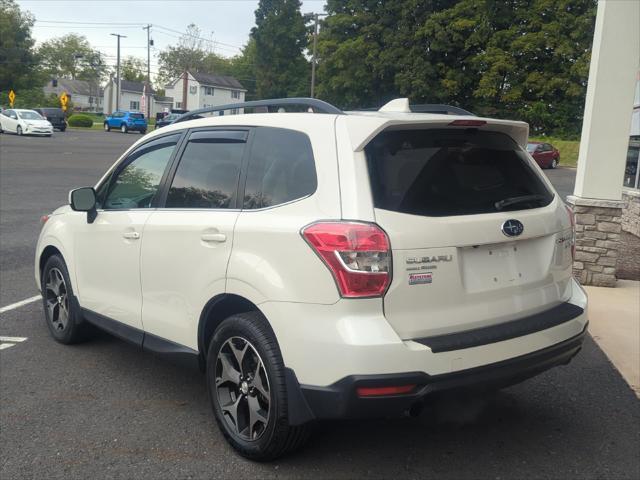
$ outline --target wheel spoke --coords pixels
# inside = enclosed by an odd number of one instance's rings
[[[249,434],[250,439],[255,439],[260,432],[256,432],[256,427],[261,424],[263,426],[262,431],[266,426],[268,421],[266,416],[259,402],[257,397],[253,396],[247,397],[248,402],[249,420],[248,424]]]
[[[265,401],[269,402],[270,398],[268,388],[264,383],[263,378],[262,371],[265,371],[261,361],[259,359],[257,365],[253,375],[252,386],[263,396]]]
[[[47,299],[46,302],[46,306],[49,313],[49,316],[52,321],[56,318],[54,316],[55,310],[56,305],[57,307],[57,301],[49,299]]]
[[[222,411],[230,416],[235,427],[237,433],[240,433],[238,423],[238,408],[243,397],[239,396],[235,400],[225,405],[221,406]]]
[[[221,352],[218,359],[221,365],[221,370],[220,375],[216,377],[216,386],[219,386],[227,382],[229,382],[237,386],[239,385],[241,373],[232,365],[229,355]]]
[[[234,342],[232,338],[229,342],[230,348],[236,360],[239,367],[241,373],[244,374],[243,361],[248,348],[249,348],[249,343],[245,340],[242,348],[238,348],[235,342]]]

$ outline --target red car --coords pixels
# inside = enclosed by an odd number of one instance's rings
[[[527,150],[538,164],[542,168],[556,168],[560,160],[560,155],[558,150],[549,143],[537,142],[529,142],[527,145]]]

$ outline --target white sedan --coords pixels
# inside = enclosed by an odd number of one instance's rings
[[[51,136],[53,132],[53,128],[52,124],[35,111],[23,109],[8,109],[0,112],[0,133],[5,132],[12,132],[18,135],[29,134]]]

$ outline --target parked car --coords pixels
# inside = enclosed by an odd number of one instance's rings
[[[53,127],[51,123],[34,110],[20,109],[6,109],[0,115],[0,133],[7,132],[15,133],[18,135],[40,135],[51,136],[53,132]]]
[[[104,126],[104,130],[108,132],[113,128],[118,129],[123,133],[127,133],[130,131],[138,131],[143,134],[145,134],[148,126],[147,121],[142,113],[138,112],[124,111],[117,111],[106,117],[103,124]]]
[[[68,204],[53,212],[43,226],[36,248],[35,279],[43,297],[45,320],[54,339],[65,344],[86,340],[95,325],[148,351],[161,353],[204,370],[215,420],[228,442],[245,457],[267,461],[298,447],[307,439],[310,422],[328,419],[418,414],[428,396],[450,390],[500,387],[516,383],[552,367],[566,364],[579,352],[587,327],[587,296],[572,274],[574,231],[572,213],[522,148],[527,144],[528,127],[525,123],[462,115],[410,113],[407,99],[394,100],[379,112],[344,112],[316,99],[285,99],[238,104],[242,107],[285,108],[292,103],[318,113],[269,113],[216,116],[178,122],[148,134],[126,151],[94,186],[71,190]]]
[[[527,150],[531,155],[539,166],[544,169],[547,168],[553,169],[558,166],[560,159],[560,154],[558,150],[549,143],[539,142],[529,142],[527,145]]]
[[[159,129],[160,128],[168,125],[181,116],[183,114],[174,113],[172,113],[165,116],[158,120],[156,120],[155,129]]]
[[[45,108],[35,108],[34,110],[51,123],[54,128],[62,132],[66,131],[67,124],[64,111],[60,108],[51,108],[47,107]]]

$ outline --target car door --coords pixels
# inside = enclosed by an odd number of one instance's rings
[[[141,257],[141,277],[143,297],[142,317],[146,332],[197,350],[197,329],[201,310],[210,298],[225,292],[227,266],[233,241],[234,226],[239,213],[237,193],[241,167],[246,150],[245,146],[250,132],[242,129],[234,130],[194,130],[185,142],[182,151],[169,176],[168,187],[164,193],[163,206],[152,213],[145,226]]]
[[[18,120],[16,112],[13,110],[7,110],[4,112],[4,116],[2,120],[2,125],[4,130],[10,132],[16,132],[17,130]]]
[[[122,116],[121,112],[114,112],[108,119],[108,123],[111,128],[116,128],[120,126],[119,118]]]
[[[155,206],[160,183],[168,168],[182,134],[172,134],[145,143],[138,147],[123,160],[97,191],[98,203],[97,218],[91,223],[83,224],[76,234],[75,243],[75,256],[77,292],[82,308],[101,316],[103,321],[115,320],[135,329],[141,334],[143,327],[141,317],[142,299],[140,281],[140,249],[143,227]]]

